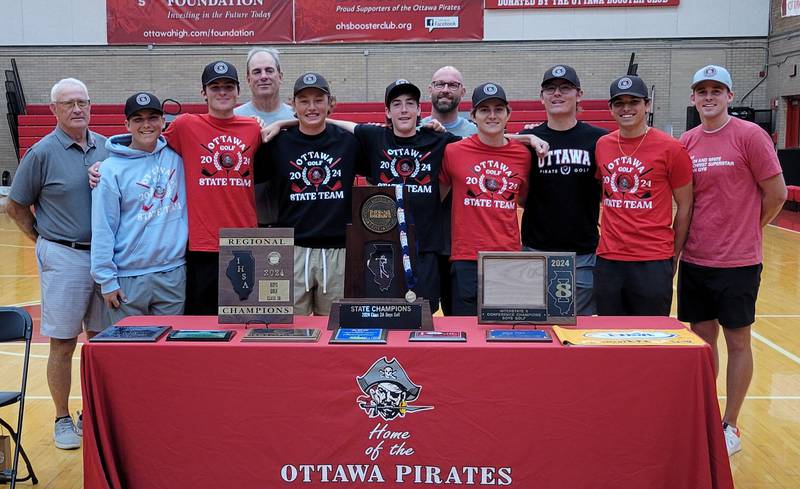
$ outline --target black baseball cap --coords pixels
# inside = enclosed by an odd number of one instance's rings
[[[153,94],[146,92],[139,92],[129,97],[126,102],[124,112],[127,120],[136,113],[142,110],[148,109],[156,111],[163,115],[164,112],[160,100]]]
[[[419,103],[421,95],[421,92],[419,88],[409,81],[405,79],[398,79],[387,86],[385,92],[385,106],[389,106],[392,100],[401,94],[410,94]]]
[[[610,100],[623,95],[629,95],[640,98],[649,99],[649,93],[646,83],[639,77],[635,75],[626,75],[616,79],[610,86]]]
[[[238,85],[239,83],[237,71],[235,67],[229,63],[220,60],[208,64],[205,67],[202,74],[202,83],[203,87],[207,86],[208,84],[220,79],[228,79],[233,81]]]
[[[299,77],[296,81],[294,85],[293,95],[297,95],[301,91],[307,88],[316,88],[330,95],[330,88],[326,79],[320,74],[312,72],[307,72]]]
[[[495,83],[490,82],[479,85],[475,88],[472,95],[472,105],[473,109],[477,108],[483,102],[490,99],[498,99],[507,105],[508,103],[505,92],[501,86]]]
[[[552,80],[558,79],[562,79],[572,83],[575,87],[580,88],[580,80],[575,70],[571,67],[567,65],[557,65],[548,69],[544,74],[541,86],[543,86]]]

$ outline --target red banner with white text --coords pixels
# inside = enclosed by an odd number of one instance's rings
[[[303,0],[295,2],[296,33],[295,42],[369,42],[392,41],[406,42],[440,40],[480,40],[483,36],[483,7],[480,0]]]
[[[800,0],[782,0],[781,5],[781,13],[782,17],[796,16],[800,15]]]
[[[638,7],[670,7],[679,5],[680,0],[485,0],[485,4],[486,9],[548,9],[563,8],[567,9],[574,8],[596,8],[619,7],[627,8]]]
[[[108,44],[245,44],[269,42],[293,42],[292,25],[293,0],[107,0],[107,26]]]

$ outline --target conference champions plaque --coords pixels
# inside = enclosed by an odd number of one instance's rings
[[[218,315],[219,323],[245,324],[249,323],[284,324],[293,322],[294,232],[293,228],[226,228],[220,230]]]
[[[478,324],[576,324],[575,307],[575,253],[557,252],[479,252],[478,261]]]

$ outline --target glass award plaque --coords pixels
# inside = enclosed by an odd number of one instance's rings
[[[478,258],[478,297],[477,312],[479,324],[576,324],[575,307],[575,253],[515,252],[480,252]]]
[[[88,340],[91,342],[156,342],[164,334],[172,328],[169,326],[160,326],[111,326]]]
[[[317,342],[320,335],[320,330],[313,328],[253,328],[248,330],[244,337],[240,340],[243,342]]]
[[[329,343],[354,344],[385,344],[387,341],[387,330],[379,328],[340,328],[335,331]]]
[[[409,342],[466,342],[466,332],[462,331],[412,331],[409,336]]]
[[[486,331],[486,341],[491,342],[552,342],[552,338],[549,331],[540,329],[534,330],[521,330],[517,329],[509,330],[493,329]]]
[[[230,330],[173,330],[167,337],[167,341],[196,341],[227,342],[235,335],[234,331]]]

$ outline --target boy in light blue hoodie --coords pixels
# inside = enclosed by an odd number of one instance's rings
[[[179,315],[183,313],[186,281],[185,266],[185,252],[188,234],[188,222],[183,164],[179,155],[167,147],[166,140],[160,135],[165,125],[161,103],[153,94],[141,92],[129,97],[125,105],[126,127],[130,134],[113,136],[106,141],[106,148],[111,156],[103,162],[103,178],[92,193],[91,274],[99,285],[109,312],[110,325],[130,315]]]

